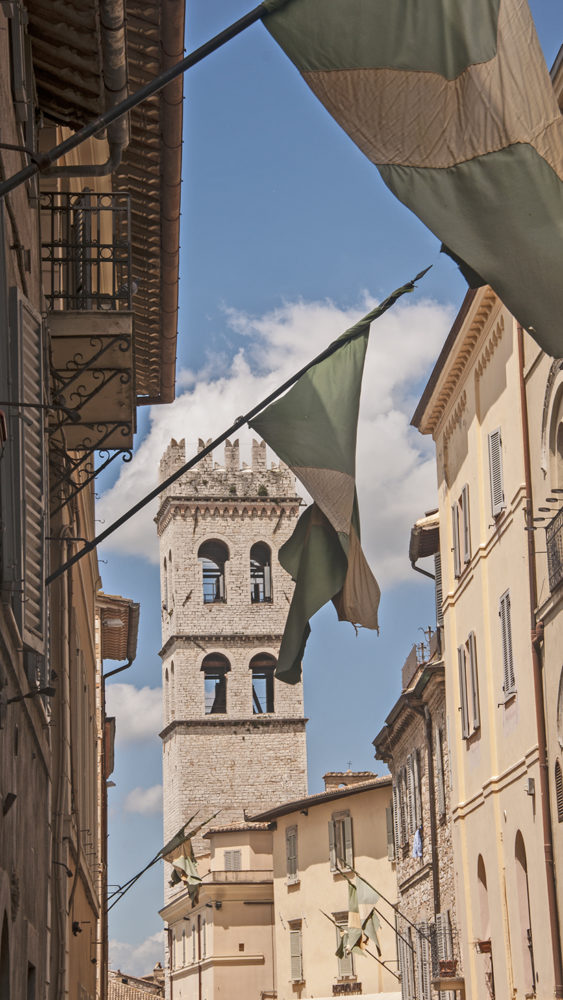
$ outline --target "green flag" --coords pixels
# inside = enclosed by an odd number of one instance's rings
[[[348,952],[364,953],[369,939],[374,943],[379,955],[380,949],[377,933],[380,923],[375,911],[375,907],[380,898],[378,893],[357,874],[354,881],[348,879],[348,924],[342,935],[336,954],[341,958]]]
[[[290,0],[279,9],[276,0],[266,0],[265,24],[329,112],[380,171],[386,184],[438,237],[472,283],[488,283],[525,328],[529,330],[543,350],[555,357],[562,357],[563,283],[560,272],[563,255],[563,123],[526,0]]]
[[[298,477],[315,501],[301,516],[292,536],[279,550],[279,561],[296,583],[279,652],[276,676],[290,683],[299,682],[305,645],[310,632],[309,619],[329,600],[333,600],[339,619],[377,630],[380,590],[361,549],[359,516],[355,485],[355,450],[362,375],[371,322],[388,309],[402,294],[412,291],[415,283],[425,272],[421,272],[415,279],[398,289],[339,338],[342,346],[308,370],[285,395],[248,422]]]

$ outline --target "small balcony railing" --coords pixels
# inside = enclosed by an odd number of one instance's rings
[[[78,193],[66,192],[46,192],[41,195],[41,235],[43,283],[49,310],[81,311],[86,310],[130,310],[135,287],[131,272],[131,224],[129,195],[120,193],[100,194],[86,190]]]
[[[554,517],[546,528],[548,570],[550,591],[552,592],[560,585],[563,580],[563,507]]]

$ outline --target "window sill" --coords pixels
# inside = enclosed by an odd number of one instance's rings
[[[288,876],[285,881],[285,883],[288,889],[300,886],[300,876]]]
[[[517,696],[517,691],[515,690],[505,694],[503,700],[500,705],[505,708],[514,702]]]

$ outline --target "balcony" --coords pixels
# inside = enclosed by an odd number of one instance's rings
[[[208,873],[204,880],[205,884],[211,883],[216,884],[265,884],[273,882],[273,870],[213,870]]]
[[[546,528],[547,554],[549,582],[550,591],[552,592],[560,585],[563,580],[563,507],[554,517]]]
[[[48,309],[47,323],[50,335],[53,397],[67,409],[61,410],[51,432],[63,431],[66,448],[71,451],[115,450],[121,452],[132,447],[135,424],[135,387],[132,298],[137,288],[131,273],[130,210],[128,194],[99,194],[86,190],[79,193],[48,192],[41,195],[42,277]]]

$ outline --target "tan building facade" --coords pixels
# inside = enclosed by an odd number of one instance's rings
[[[421,431],[433,435],[436,445],[442,567],[446,696],[452,781],[451,801],[460,941],[468,997],[559,996],[561,947],[554,897],[553,870],[549,862],[550,831],[545,767],[544,697],[538,652],[537,611],[533,581],[535,553],[530,543],[536,523],[531,478],[542,479],[537,459],[541,437],[535,429],[536,469],[529,458],[529,429],[538,423],[537,399],[544,401],[549,366],[489,287],[468,293],[412,421]],[[550,635],[556,637],[556,605],[546,591],[544,560],[538,591],[551,610]],[[546,688],[558,686],[546,659],[544,673]],[[542,381],[543,387],[531,394],[533,380]]]
[[[323,998],[358,994],[383,1000],[400,1000],[395,923],[396,882],[392,863],[389,859],[386,811],[391,805],[391,778],[345,772],[325,776],[326,791],[284,804],[254,816],[254,821],[273,823],[273,877],[275,929],[276,990],[278,1000],[310,997]],[[348,921],[348,873],[352,878],[354,869],[379,892],[379,956],[375,945],[370,941],[367,955],[347,955],[340,959],[335,955],[341,934]]]

